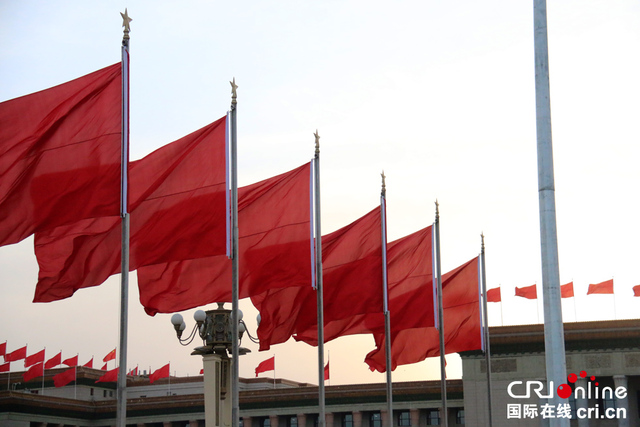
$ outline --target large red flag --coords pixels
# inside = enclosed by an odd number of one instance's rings
[[[634,293],[634,297],[640,297],[640,285],[637,285],[632,288]]]
[[[524,297],[522,298],[531,299],[537,299],[537,290],[536,285],[533,285],[529,286],[520,288],[516,287],[515,290],[515,296]]]
[[[45,349],[33,354],[26,357],[24,362],[24,366],[27,367],[31,366],[37,363],[41,363],[44,362],[45,356]]]
[[[44,367],[42,362],[36,364],[32,366],[23,374],[23,378],[24,382],[27,382],[33,379],[38,377],[42,377],[44,374]]]
[[[264,372],[275,370],[275,356],[272,357],[261,362],[255,369],[255,374],[258,378],[258,374]]]
[[[56,388],[65,386],[72,381],[76,381],[76,367],[71,368],[66,370],[58,374],[54,375],[53,380]]]
[[[149,375],[149,379],[151,384],[157,380],[163,378],[169,377],[170,375],[170,364],[166,364]]]
[[[561,285],[561,298],[569,298],[574,297],[574,293],[573,282],[570,282],[564,285]]]
[[[70,367],[74,367],[78,365],[78,355],[75,356],[64,360],[61,363],[66,365]]]
[[[442,290],[445,337],[445,354],[481,349],[481,331],[479,307],[478,278],[478,257],[442,276]],[[399,365],[415,363],[430,357],[439,356],[439,334],[437,329],[433,327],[421,328],[419,327],[392,332],[392,370]],[[385,334],[374,334],[377,348],[367,355],[365,361],[371,369],[385,372],[386,368],[385,353]]]
[[[131,214],[130,271],[142,265],[192,257],[199,253],[210,255],[225,253],[225,117],[130,164],[130,208]],[[36,234],[35,249],[40,269],[34,302],[48,302],[70,297],[77,289],[100,285],[111,275],[120,272],[121,221],[117,215],[80,221]],[[206,218],[199,221],[195,217]]]
[[[612,279],[596,284],[590,284],[588,290],[587,295],[594,294],[614,294],[613,285],[613,279]]]
[[[103,359],[103,362],[107,362],[111,360],[115,360],[116,358],[116,350],[115,348],[107,354]]]
[[[95,383],[102,382],[117,382],[117,379],[119,368],[117,368],[108,371],[98,379]]]
[[[0,346],[0,355],[2,355],[4,359],[4,357],[6,353],[6,347],[7,343],[5,340],[5,343],[1,343]]]
[[[324,308],[324,322],[351,318],[363,314],[379,313],[383,310],[382,297],[382,257],[381,212],[378,207],[367,214],[345,227],[322,237]],[[261,320],[258,330],[261,351],[269,349],[271,345],[285,342],[295,334],[313,330],[317,324],[316,293],[310,286],[274,289],[252,297],[253,304],[260,312]]]
[[[501,293],[500,288],[495,288],[487,290],[487,302],[501,302]]]
[[[1,365],[0,366],[0,372],[10,372],[10,362],[8,362]]]
[[[118,63],[74,80],[42,91],[0,103],[0,246],[17,243],[35,232],[82,219],[108,215],[118,215],[120,202],[121,90],[121,64]]]
[[[62,364],[61,353],[60,351],[59,353],[50,359],[46,361],[45,365],[44,366],[45,369],[51,369],[56,366]]]
[[[274,288],[308,286],[311,282],[310,227],[310,164],[308,163],[291,171],[239,189],[238,201],[239,245],[238,249],[240,298],[258,294]],[[210,303],[231,300],[231,263],[224,254],[208,257],[206,252],[194,253],[196,258],[188,258],[178,261],[140,267],[137,271],[141,302],[148,314],[180,311]],[[197,214],[192,219],[196,221],[207,221],[208,214],[204,216]],[[206,232],[201,238],[206,241],[211,236]]]
[[[5,354],[4,358],[5,362],[10,362],[19,360],[27,358],[26,357],[27,352],[27,348],[25,345],[24,347],[17,349],[12,352],[8,353]]]

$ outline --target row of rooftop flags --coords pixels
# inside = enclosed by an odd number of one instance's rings
[[[586,295],[601,294],[614,294],[614,283],[613,278],[596,284],[589,284]],[[515,288],[515,296],[516,296],[528,299],[537,299],[537,286],[536,284],[528,286]],[[571,298],[575,296],[574,291],[574,286],[573,281],[560,286],[561,298]],[[487,302],[502,302],[501,292],[501,288],[498,287],[487,290]],[[640,297],[640,285],[636,285],[632,289],[634,297]]]
[[[71,368],[53,376],[53,379],[55,387],[62,387],[76,380],[76,369],[79,365],[79,355],[62,360],[62,353],[61,351],[54,356],[46,360],[45,353],[46,349],[27,355],[27,345],[7,353],[7,342],[0,344],[0,356],[3,357],[4,363],[0,365],[0,373],[10,372],[11,362],[24,361],[24,368],[28,368],[23,374],[23,381],[28,382],[36,378],[44,377],[45,370],[53,369],[63,365]],[[108,362],[116,359],[116,349],[112,349],[103,359],[104,364],[100,370],[107,371],[95,382],[116,382],[119,368],[108,370]],[[149,376],[150,384],[161,378],[169,377],[170,367],[170,363],[152,372],[150,372]],[[94,356],[81,367],[93,368]],[[127,373],[127,375],[138,376],[138,367],[136,366]]]

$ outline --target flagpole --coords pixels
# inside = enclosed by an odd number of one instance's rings
[[[442,417],[444,427],[448,426],[447,394],[445,364],[445,349],[444,334],[443,311],[442,284],[441,269],[439,215],[439,205],[437,201],[436,202],[435,235],[436,245],[437,293],[438,315],[438,323],[440,350],[441,389],[442,401]]]
[[[484,331],[485,353],[487,384],[488,412],[488,425],[492,426],[492,392],[491,369],[490,337],[489,333],[488,314],[487,295],[485,254],[484,235],[481,233],[481,264],[481,282],[483,299],[482,297],[484,316]]]
[[[237,321],[239,313],[239,280],[238,239],[238,220],[237,167],[237,87],[234,77],[231,83],[232,91],[232,98],[230,110],[231,132],[231,147],[230,151],[231,175],[231,248],[232,270],[232,355],[232,427],[239,427],[239,326]]]
[[[323,285],[322,262],[321,215],[320,196],[320,156],[319,141],[320,137],[317,130],[314,134],[315,138],[314,177],[315,210],[316,258],[316,284],[317,306],[318,348],[318,374],[319,381],[318,402],[319,410],[318,423],[317,427],[325,427],[325,395],[324,372],[324,325],[323,302]]]
[[[120,344],[119,367],[126,367],[127,356],[128,306],[129,253],[130,220],[128,210],[128,173],[129,151],[129,37],[131,19],[126,8],[125,13],[121,15],[123,19],[124,34],[122,42],[122,118],[121,175],[121,216],[122,220],[121,261],[120,319]],[[126,371],[119,371],[117,378],[117,403],[116,426],[121,427],[126,427]]]
[[[44,379],[45,369],[44,365],[46,360],[46,347],[44,348],[45,352],[45,356],[43,359],[42,380],[42,395],[44,395]]]
[[[380,197],[381,211],[382,255],[382,274],[383,296],[383,309],[385,325],[385,347],[386,369],[387,395],[388,426],[393,427],[393,401],[392,397],[391,348],[390,314],[388,304],[388,286],[387,263],[387,241],[386,218],[386,187],[384,171],[383,170],[381,175],[382,181],[381,195]]]

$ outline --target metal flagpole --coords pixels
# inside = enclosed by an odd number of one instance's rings
[[[566,366],[563,322],[562,317],[557,238],[551,122],[548,48],[546,0],[534,0],[534,33],[536,114],[539,202],[544,313],[545,347],[545,356],[547,380],[557,386],[566,380]],[[550,426],[569,426],[569,418],[550,418]],[[557,407],[563,400],[554,392],[550,403]]]
[[[385,325],[385,348],[386,366],[387,400],[388,426],[393,427],[393,400],[392,396],[391,347],[390,314],[388,304],[388,286],[387,263],[387,241],[386,218],[386,187],[384,171],[381,174],[382,180],[382,185],[380,201],[381,206],[382,242],[382,274],[383,296],[383,309]]]
[[[232,427],[239,427],[239,329],[238,318],[239,307],[238,236],[238,210],[237,179],[237,86],[234,79],[231,83],[232,91],[232,100],[230,110],[231,132],[231,147],[230,151],[231,175],[231,233],[232,237],[231,246],[232,270],[232,383]]]
[[[442,409],[441,417],[443,421],[443,426],[448,427],[448,416],[447,401],[446,370],[444,333],[443,310],[442,285],[440,246],[439,215],[439,206],[436,200],[435,236],[436,246],[436,264],[437,274],[436,278],[437,284],[438,323],[440,347],[440,359],[441,381]]]
[[[481,272],[482,300],[484,316],[483,320],[484,332],[485,354],[487,381],[488,415],[488,425],[492,426],[492,392],[491,369],[490,340],[488,318],[487,293],[485,261],[485,254],[484,235],[481,233],[481,253],[480,258]]]
[[[316,276],[317,311],[318,343],[318,373],[319,371],[318,422],[317,427],[325,427],[325,395],[324,372],[324,325],[323,302],[323,289],[322,256],[321,222],[320,189],[320,156],[319,141],[320,137],[317,130],[314,134],[315,138],[314,176],[315,212],[315,234]]]
[[[122,123],[121,180],[121,216],[122,220],[121,259],[120,319],[120,343],[119,366],[126,370],[127,357],[128,305],[129,254],[130,220],[128,210],[128,173],[129,151],[129,37],[131,19],[126,8],[125,13],[121,15],[123,19],[124,34],[122,42]],[[126,371],[118,371],[117,380],[117,403],[116,426],[121,427],[126,427],[126,401],[127,397],[126,386]]]

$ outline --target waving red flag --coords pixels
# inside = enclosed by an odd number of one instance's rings
[[[103,359],[103,362],[107,362],[111,360],[115,360],[116,358],[116,350],[115,348],[107,354]]]
[[[23,378],[24,382],[27,382],[33,379],[38,377],[42,377],[44,374],[44,367],[42,362],[36,364],[32,366],[23,374]]]
[[[634,297],[640,297],[640,285],[637,285],[633,287]]]
[[[82,219],[108,215],[118,215],[120,202],[121,92],[121,64],[118,63],[74,80],[42,91],[0,103],[0,246],[17,243],[35,232]]]
[[[71,382],[76,380],[76,367],[71,368],[66,370],[58,374],[54,375],[53,380],[56,388],[65,386]]]
[[[62,364],[61,356],[61,352],[59,352],[59,353],[47,361],[46,362],[44,366],[45,369],[51,369],[56,366]]]
[[[24,347],[17,349],[12,352],[8,353],[5,354],[4,358],[5,362],[10,362],[19,360],[27,358],[26,357],[27,352],[27,348],[25,345]]]
[[[561,285],[561,298],[569,298],[574,297],[574,293],[573,282],[570,282],[564,285]]]
[[[131,224],[130,251],[130,271],[147,264],[194,257],[195,252],[210,255],[225,253],[225,117],[155,151],[141,159],[131,163],[129,168]],[[111,275],[120,272],[121,221],[117,215],[80,221],[35,234],[35,250],[40,269],[34,302],[48,302],[70,297],[77,289],[100,285]],[[207,220],[195,221],[194,216],[203,218]]]
[[[533,285],[529,286],[520,288],[516,287],[515,290],[515,296],[524,297],[522,298],[531,299],[537,299],[537,292],[536,285]]]
[[[594,294],[614,294],[613,285],[613,279],[596,284],[590,284],[588,290],[587,295]]]
[[[78,365],[78,355],[74,356],[74,357],[66,359],[63,361],[61,363],[66,365],[70,367],[74,367]],[[91,367],[93,366],[88,366]]]
[[[501,293],[500,288],[495,288],[487,290],[487,302],[501,302]]]
[[[324,368],[324,379],[325,381],[330,379],[330,372],[329,361],[327,361],[327,363]]]
[[[256,378],[257,377],[259,373],[270,371],[274,371],[275,369],[275,356],[261,362],[255,369]]]
[[[93,356],[87,363],[83,365],[83,367],[92,368],[93,368]]]
[[[6,347],[7,343],[5,340],[5,343],[1,343],[0,346],[0,355],[2,355],[4,360],[4,357],[6,353]]]
[[[37,363],[41,363],[44,362],[45,356],[45,351],[44,349],[40,351],[29,356],[25,358],[24,364],[25,368],[33,365]]]
[[[0,366],[0,372],[10,372],[10,362],[8,362],[1,365]]]
[[[152,384],[159,379],[164,378],[166,378],[170,376],[170,364],[166,364],[166,365],[158,369],[149,375],[149,379],[151,384]]]
[[[119,368],[117,368],[108,371],[98,379],[95,383],[104,382],[117,382],[117,379]]]

